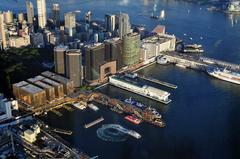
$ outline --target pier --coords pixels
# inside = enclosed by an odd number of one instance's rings
[[[138,77],[147,81],[149,81],[160,85],[174,89],[177,89],[177,85],[176,85],[162,81],[160,81],[160,80],[149,77],[144,76],[142,75],[138,75]]]
[[[58,133],[66,135],[72,135],[72,131],[68,130],[65,130],[57,128],[53,128],[52,131]]]
[[[100,119],[99,117],[96,121],[95,119],[94,121],[84,125],[85,128],[89,128],[105,120],[104,119],[102,116]]]
[[[217,68],[215,67],[223,68],[227,68],[233,71],[240,71],[240,65],[234,64],[228,62],[217,60],[210,58],[199,56],[188,55],[176,52],[165,52],[161,54],[161,55],[165,57],[169,63],[176,64],[180,64],[186,67],[186,68],[190,68],[192,69],[207,72],[205,71],[209,68]]]

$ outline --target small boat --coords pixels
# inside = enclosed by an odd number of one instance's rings
[[[157,63],[163,65],[169,64],[168,63],[168,61],[166,57],[162,56],[157,58]]]
[[[175,65],[181,68],[185,68],[187,67],[183,64],[178,63],[178,64]]]
[[[88,107],[93,110],[96,111],[100,110],[99,109],[96,105],[92,104],[88,104]]]
[[[142,121],[142,120],[132,115],[128,115],[124,117],[125,119],[137,125],[141,123]]]

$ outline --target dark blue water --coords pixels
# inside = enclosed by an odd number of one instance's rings
[[[69,112],[62,110],[64,117],[59,117],[50,113],[45,119],[51,126],[70,129],[74,131],[73,136],[62,136],[74,145],[81,148],[87,153],[91,155],[98,155],[102,158],[117,159],[240,159],[240,86],[224,82],[210,77],[205,74],[191,70],[178,68],[173,66],[165,66],[153,65],[138,72],[146,75],[178,85],[178,89],[173,90],[161,87],[171,93],[172,103],[166,106],[119,89],[109,86],[105,87],[101,91],[106,93],[113,97],[127,97],[131,96],[146,104],[151,105],[158,109],[162,113],[163,117],[167,124],[166,128],[160,129],[144,123],[138,126],[136,126],[126,121],[122,117],[103,108],[97,113],[90,110],[82,111]],[[147,29],[152,29],[158,24],[166,24],[167,32],[175,35],[191,43],[189,36],[193,38],[192,42],[202,43],[206,51],[205,56],[236,63],[240,63],[240,32],[239,17],[234,16],[231,21],[231,16],[218,12],[208,12],[205,7],[172,0],[163,0],[159,2],[158,10],[165,9],[166,15],[166,21],[153,20],[145,16],[139,16],[138,14],[150,15],[154,4],[153,0],[60,0],[48,0],[48,6],[54,2],[58,2],[62,7],[62,13],[68,11],[80,10],[83,12],[78,16],[82,17],[84,12],[92,10],[95,19],[103,19],[106,12],[116,13],[120,11],[129,13],[132,24],[145,24]],[[83,125],[101,116],[105,118],[103,124],[116,123],[135,130],[141,134],[142,138],[138,140],[129,137],[127,141],[114,143],[103,141],[97,137],[96,132],[97,128],[101,127],[101,124],[88,129],[83,129]],[[1,0],[0,7],[4,10],[11,9],[17,12],[24,10],[24,1],[14,1],[16,5],[12,5],[13,0]],[[185,32],[188,36],[183,36]],[[199,39],[203,36],[203,40]]]

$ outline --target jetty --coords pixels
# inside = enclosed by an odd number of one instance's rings
[[[144,76],[142,75],[138,75],[138,77],[147,81],[155,83],[160,85],[174,89],[177,89],[177,85],[172,84],[167,82],[161,81],[160,80],[149,77]]]
[[[85,128],[89,128],[105,120],[103,119],[105,118],[102,117],[98,118],[98,119],[93,121],[89,123],[84,125]]]

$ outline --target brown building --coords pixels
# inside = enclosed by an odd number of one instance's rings
[[[105,59],[108,61],[116,61],[117,70],[120,70],[122,68],[122,64],[123,48],[123,43],[122,39],[118,38],[112,38],[114,39],[109,39],[104,41],[105,45]]]
[[[66,46],[58,46],[54,48],[54,58],[55,68],[55,72],[61,75],[65,75],[65,55],[68,49],[68,47]]]
[[[62,84],[63,86],[64,94],[68,95],[72,93],[73,93],[74,89],[74,85],[73,81],[69,79],[62,76],[56,74],[49,71],[46,71],[41,74],[41,75],[52,80]]]
[[[43,80],[45,77],[38,75],[40,76],[37,76],[33,78],[28,79],[27,81],[38,87],[39,87],[45,90],[46,92],[46,96],[48,101],[51,101],[55,99],[55,92],[54,87],[40,81]]]
[[[56,98],[60,98],[64,97],[63,85],[47,78],[42,79],[44,80],[40,80],[43,82],[53,87],[54,87],[55,96]]]
[[[85,51],[85,77],[86,81],[91,82],[101,82],[110,74],[115,74],[116,72],[116,60],[112,60],[111,57],[112,56],[111,53],[105,51],[105,44],[99,43],[95,44],[94,44],[86,46]]]
[[[17,83],[13,85],[13,92],[15,97],[19,100],[28,105],[35,107],[41,106],[45,104],[46,102],[46,92],[42,89],[38,87],[28,83],[24,81],[23,82]]]

